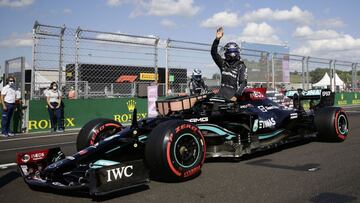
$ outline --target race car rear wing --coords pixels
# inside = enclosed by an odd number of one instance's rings
[[[322,90],[317,89],[304,91],[302,89],[298,89],[298,90],[291,91],[287,91],[285,95],[287,97],[288,97],[293,100],[294,108],[301,109],[303,109],[301,101],[306,100],[310,100],[310,109],[311,109],[328,106],[332,106],[334,105],[335,93],[333,92],[329,89],[320,89]],[[316,100],[319,100],[318,104],[314,105]]]

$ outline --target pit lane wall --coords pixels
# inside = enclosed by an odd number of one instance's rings
[[[136,105],[137,111],[137,119],[146,118],[147,116],[147,98],[115,98],[113,99],[89,99],[85,100],[81,99],[77,100],[64,100],[64,111],[63,120],[65,129],[80,128],[89,121],[96,118],[108,118],[116,120],[125,125],[130,124],[133,111]],[[45,100],[33,100],[29,102],[29,109],[28,132],[45,131],[50,131],[50,126],[49,115],[47,109]],[[352,93],[343,92],[345,93],[336,93],[335,98],[335,106],[360,105],[360,92]],[[16,114],[13,119],[11,127],[14,132],[20,132],[19,123],[20,116]],[[304,104],[304,108],[308,108],[309,104],[305,102]]]

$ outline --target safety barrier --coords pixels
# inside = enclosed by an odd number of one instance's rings
[[[64,100],[64,110],[63,121],[65,129],[80,128],[89,121],[96,118],[108,118],[113,119],[125,125],[130,124],[135,106],[137,109],[137,119],[147,118],[147,98],[113,98],[111,99],[92,99]],[[27,125],[28,132],[45,131],[50,131],[51,127],[49,116],[45,100],[31,100],[29,103],[29,119]],[[336,93],[335,98],[335,106],[360,105],[360,92],[346,92],[342,93]],[[20,118],[19,115],[14,115],[12,123],[12,128],[15,132],[19,132],[17,123]],[[303,107],[308,108],[308,103],[305,102]]]

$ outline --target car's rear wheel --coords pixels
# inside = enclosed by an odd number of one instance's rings
[[[145,152],[145,159],[151,173],[154,177],[164,181],[183,181],[195,177],[199,174],[205,159],[206,147],[204,138],[198,127],[188,122],[180,120],[169,120],[171,121],[166,121],[160,124],[155,128],[151,132],[146,143]]]
[[[316,112],[315,117],[315,124],[317,128],[318,132],[318,136],[321,140],[326,141],[340,142],[344,141],[347,137],[349,130],[348,131],[349,125],[349,123],[347,115],[343,109],[339,107],[327,107],[317,110]]]
[[[113,120],[104,118],[98,118],[100,119],[95,119],[89,122],[83,126],[78,135],[77,138],[76,146],[78,151],[79,151],[89,146],[95,145],[95,144],[108,137],[122,130],[122,128],[123,128],[121,124]]]

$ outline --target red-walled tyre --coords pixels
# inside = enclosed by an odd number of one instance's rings
[[[166,121],[160,124],[155,128],[151,132],[146,143],[145,152],[145,159],[151,173],[154,177],[164,181],[182,181],[190,179],[197,176],[200,172],[205,159],[206,147],[204,138],[201,132],[197,126],[188,122],[180,120],[169,120],[171,121]]]
[[[338,107],[327,107],[317,110],[316,112],[315,117],[315,124],[318,130],[318,136],[321,140],[325,141],[338,142],[343,142],[347,137],[349,130],[349,124],[348,117],[344,110],[342,108]]]
[[[95,144],[104,139],[122,130],[122,128],[123,128],[121,124],[113,120],[104,118],[98,118],[100,119],[95,119],[90,121],[85,125],[83,126],[78,135],[77,138],[76,146],[78,151],[79,151],[89,146],[95,145]]]

